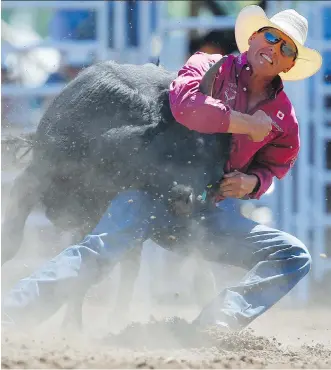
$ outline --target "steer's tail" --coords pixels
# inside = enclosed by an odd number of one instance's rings
[[[36,143],[36,132],[27,133],[16,136],[9,135],[1,139],[1,147],[2,155],[10,160],[13,165],[17,164],[20,161],[33,149]]]

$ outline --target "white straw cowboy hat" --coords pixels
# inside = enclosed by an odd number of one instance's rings
[[[304,44],[307,38],[308,28],[308,24],[307,19],[292,9],[285,10],[278,13],[269,19],[261,7],[254,5],[250,5],[241,10],[237,18],[235,28],[235,34],[238,50],[242,53],[247,51],[249,47],[248,40],[253,33],[264,27],[272,27],[281,31],[291,38],[295,44],[298,50],[298,56],[292,69],[286,73],[279,73],[280,77],[284,80],[292,81],[304,79],[313,75],[319,70],[322,64],[322,56],[315,50],[305,47]]]

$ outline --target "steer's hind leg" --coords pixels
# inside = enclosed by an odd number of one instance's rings
[[[19,250],[23,239],[25,222],[33,208],[39,200],[42,192],[48,185],[48,179],[46,171],[39,164],[32,162],[28,166],[15,180],[13,185],[6,205],[2,224],[1,247],[1,251],[2,265],[13,258]]]
[[[78,292],[74,292],[74,296],[69,299],[68,300],[64,318],[62,323],[62,327],[63,331],[76,332],[80,332],[83,327],[83,314],[82,312],[83,308],[83,304],[86,293],[86,289]]]
[[[67,332],[74,333],[81,332],[83,328],[83,305],[86,294],[90,286],[84,287],[86,286],[81,286],[72,293],[72,297],[68,298],[65,312],[62,324],[62,331]],[[74,244],[80,240],[82,240],[85,232],[78,231],[72,235],[71,239],[71,243]]]

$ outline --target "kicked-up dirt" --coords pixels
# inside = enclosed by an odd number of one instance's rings
[[[94,306],[86,310],[89,330],[83,334],[65,334],[55,330],[53,325],[48,324],[33,335],[2,332],[2,368],[174,368],[322,368],[326,369],[331,368],[331,322],[328,310],[317,309],[305,310],[292,310],[276,309],[256,321],[251,328],[239,333],[226,333],[213,329],[203,332],[198,332],[185,320],[177,317],[147,322],[137,322],[130,324],[115,334],[107,333],[108,329],[102,328],[100,310]],[[100,326],[92,324],[98,322]]]

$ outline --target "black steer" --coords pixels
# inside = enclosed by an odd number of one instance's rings
[[[95,226],[111,200],[119,192],[127,188],[146,189],[156,197],[161,197],[174,212],[189,214],[208,183],[215,183],[222,178],[224,165],[229,156],[231,134],[205,135],[192,131],[175,121],[169,106],[169,85],[177,75],[153,64],[139,65],[122,65],[109,61],[96,64],[84,70],[62,90],[46,110],[30,143],[32,150],[32,160],[14,182],[2,224],[2,263],[12,259],[20,248],[26,219],[36,204],[41,201],[45,209],[46,215],[53,224],[64,230],[78,230],[77,239],[91,231]],[[134,280],[139,270],[140,249],[121,263],[127,286],[120,289],[122,296],[118,299],[124,304],[130,300]],[[226,57],[207,70],[200,87],[201,92],[210,96],[216,73]],[[74,312],[77,323],[81,325],[81,308],[85,291],[72,301],[67,312],[69,316]]]

